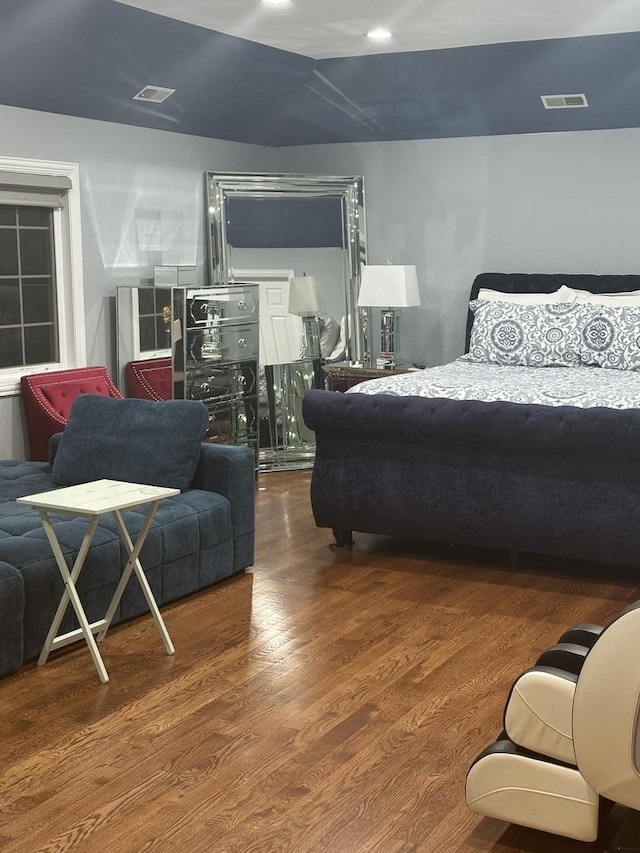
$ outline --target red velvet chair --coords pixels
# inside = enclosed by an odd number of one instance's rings
[[[49,440],[51,436],[62,431],[67,421],[73,401],[79,394],[86,393],[108,396],[118,398],[122,396],[112,381],[105,367],[99,366],[86,367],[27,375],[21,378],[21,389],[26,421],[31,461],[49,461]]]
[[[173,399],[173,386],[172,365],[170,356],[145,360],[129,361],[125,367],[125,373],[127,392],[127,397],[150,399],[160,401]]]

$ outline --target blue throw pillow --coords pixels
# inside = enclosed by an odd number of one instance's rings
[[[199,458],[200,446],[207,429],[208,415],[206,407],[202,402],[182,400],[160,402],[138,399],[119,399],[83,393],[75,399],[52,468],[52,480],[59,485],[73,485],[101,479],[107,479],[184,489],[191,483]]]

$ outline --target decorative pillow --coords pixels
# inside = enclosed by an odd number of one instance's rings
[[[469,306],[475,314],[467,360],[505,365],[546,366],[573,366],[581,363],[581,329],[584,324],[585,311],[590,313],[588,306],[580,306],[574,303],[562,303],[542,305],[520,305],[497,301],[473,300]]]
[[[100,479],[107,479],[184,489],[191,483],[199,458],[200,446],[206,432],[208,417],[206,406],[199,401],[175,400],[161,402],[141,399],[118,399],[84,393],[75,399],[52,468],[52,480],[59,485],[72,485]]]
[[[333,350],[325,359],[329,362],[338,362],[343,360],[346,356],[345,344],[346,338],[346,317],[342,317],[339,326],[339,331],[338,338]]]
[[[337,319],[331,316],[319,317],[320,335],[320,351],[323,358],[329,358],[335,347],[340,336],[340,324]]]
[[[583,364],[625,370],[640,370],[640,304],[636,307],[612,307],[608,305],[591,306],[591,311],[585,319],[582,330],[581,360]]]
[[[573,290],[565,285],[562,285],[559,289],[551,293],[506,293],[485,288],[479,289],[477,298],[489,301],[499,301],[513,304],[532,305],[557,304],[563,302],[570,303],[576,301],[576,294],[584,292]]]

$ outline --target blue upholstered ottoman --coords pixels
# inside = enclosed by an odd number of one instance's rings
[[[19,667],[23,661],[23,643],[22,616],[24,608],[24,586],[21,574],[17,569],[0,561],[0,673],[11,671]]]

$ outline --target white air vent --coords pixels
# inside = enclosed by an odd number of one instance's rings
[[[585,94],[562,94],[558,95],[544,95],[540,96],[545,109],[560,109],[588,107],[589,105]]]
[[[135,95],[134,94],[133,99],[148,101],[154,103],[162,103],[177,90],[173,89],[156,86],[147,85]]]

